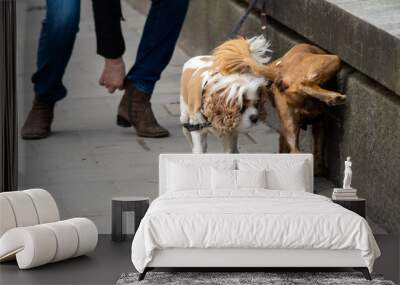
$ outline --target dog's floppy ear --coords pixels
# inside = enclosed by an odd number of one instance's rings
[[[239,126],[241,118],[240,107],[236,100],[231,104],[226,104],[226,96],[222,96],[220,92],[212,93],[210,94],[206,92],[203,102],[203,111],[208,120],[211,124],[214,129],[221,135],[225,134],[230,133]]]
[[[267,108],[268,100],[273,100],[273,95],[271,89],[269,85],[263,85],[259,87],[258,91],[259,97],[259,101],[257,105],[259,120],[262,122],[266,123],[267,117]]]

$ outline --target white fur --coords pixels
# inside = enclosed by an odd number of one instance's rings
[[[198,124],[202,124],[206,123],[206,120],[201,112],[197,112],[191,116],[189,122],[189,123],[194,125]]]
[[[249,48],[251,55],[258,63],[263,64],[270,62],[272,53],[272,51],[270,48],[271,44],[269,40],[268,40],[262,35],[258,36],[256,36],[249,39],[247,41],[249,44]]]
[[[197,124],[202,124],[206,122],[204,116],[199,112],[197,112],[191,116],[190,115],[188,106],[185,102],[181,96],[180,99],[180,121],[183,125],[184,123]],[[183,72],[187,69],[193,69],[197,70],[192,74],[195,75],[202,68],[206,67],[210,67],[212,65],[211,56],[197,56],[190,59],[185,63],[183,67]],[[203,88],[209,77],[210,72],[206,71],[201,74],[202,80],[202,88]]]
[[[183,70],[190,69],[197,69],[205,67],[209,67],[212,65],[211,56],[203,55],[205,56],[197,56],[190,59],[184,64],[183,69]]]
[[[250,128],[255,125],[254,124],[250,119],[250,116],[254,115],[258,115],[258,112],[256,108],[254,107],[250,107],[248,108],[247,108],[243,114],[242,114],[240,123],[239,128],[240,129],[242,130]]]
[[[190,116],[188,108],[188,106],[184,100],[182,96],[180,96],[180,120],[181,124],[184,124],[189,122]]]
[[[207,131],[205,130],[200,130],[196,131],[189,132],[191,133],[192,141],[192,153],[198,154],[207,152]]]
[[[227,104],[237,101],[241,107],[243,103],[244,95],[249,100],[255,100],[258,98],[257,91],[259,87],[266,83],[266,80],[262,77],[257,77],[251,74],[235,74],[223,76],[219,74],[216,74],[209,79],[208,84],[210,87],[210,93],[214,93],[222,91],[221,96],[227,95]]]
[[[208,70],[204,71],[201,75],[202,79],[202,89],[204,89],[209,80],[212,78],[212,72]]]
[[[249,73],[243,74],[235,74],[223,76],[218,73],[212,73],[207,70],[202,72],[201,76],[202,78],[202,88],[204,88],[206,84],[211,87],[210,93],[214,93],[223,90],[221,96],[227,95],[227,104],[237,101],[241,107],[243,103],[243,96],[245,95],[248,100],[257,100],[257,91],[260,86],[266,83],[265,78],[255,76]],[[189,69],[198,69],[195,73],[202,68],[212,66],[211,56],[196,56],[187,61],[183,66],[183,70]],[[259,47],[263,42],[266,46],[266,39],[261,35],[260,37],[253,37],[247,41],[251,41],[250,46],[253,46],[255,54],[261,54],[263,50]],[[267,46],[265,50],[269,50]]]
[[[185,101],[184,101],[182,96],[180,96],[180,120],[181,124],[189,123],[192,124],[201,124],[206,123],[206,119],[204,117],[201,113],[202,112],[197,112],[191,116],[189,110],[188,106]]]

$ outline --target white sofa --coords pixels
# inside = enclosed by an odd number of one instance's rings
[[[62,260],[83,255],[95,249],[97,244],[98,234],[97,228],[91,220],[84,218],[76,218],[60,221],[59,211],[55,201],[48,191],[41,189],[28,189],[30,190],[7,192],[0,193],[0,262],[16,259],[20,269],[27,269]]]

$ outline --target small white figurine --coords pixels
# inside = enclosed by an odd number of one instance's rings
[[[352,189],[351,185],[352,175],[352,168],[351,170],[352,162],[350,161],[350,157],[347,157],[346,161],[345,162],[344,178],[343,181],[343,189]]]

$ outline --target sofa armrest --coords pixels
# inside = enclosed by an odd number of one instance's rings
[[[0,261],[4,261],[16,258],[18,265],[20,269],[26,269],[86,254],[95,249],[98,239],[98,234],[96,226],[91,220],[84,218],[75,218],[67,220],[33,226],[13,228],[7,231],[0,239]]]

